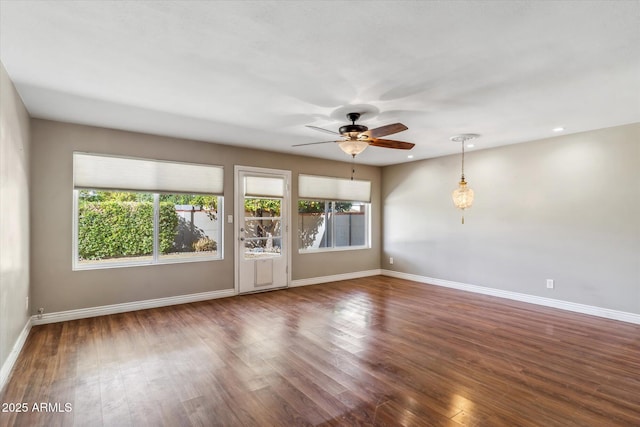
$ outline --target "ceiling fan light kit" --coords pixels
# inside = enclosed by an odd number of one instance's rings
[[[463,211],[461,223],[464,224],[464,210],[471,208],[474,201],[474,191],[470,188],[465,180],[464,171],[464,148],[467,141],[478,138],[479,134],[460,134],[462,135],[457,135],[450,138],[451,141],[461,143],[462,149],[461,179],[458,185],[458,188],[453,191],[452,197],[455,207]]]
[[[339,146],[345,153],[350,155],[354,157],[364,151],[369,145],[366,140],[352,139],[347,140],[339,142]]]

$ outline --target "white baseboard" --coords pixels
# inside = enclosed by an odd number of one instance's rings
[[[482,294],[571,311],[640,325],[640,315],[616,310],[541,297],[474,285],[383,269],[372,270],[295,280],[291,282],[290,287],[297,287],[381,275],[392,277]],[[41,316],[33,316],[25,325],[6,360],[0,370],[0,391],[4,388],[20,352],[25,343],[32,325],[37,325],[119,313],[208,300],[233,296],[236,294],[234,289],[223,290],[134,302],[58,312],[45,314]]]
[[[7,358],[3,364],[0,370],[0,391],[3,390],[14,366],[19,354],[23,347],[25,343],[31,328],[32,324],[29,318],[18,337],[12,349]]]
[[[32,317],[32,324],[36,325],[52,323],[106,315],[160,307],[195,302],[232,296],[236,294],[234,289],[222,290],[170,297],[110,305],[43,314],[40,316],[37,315]]]
[[[382,270],[378,269],[371,270],[348,273],[327,276],[323,276],[304,279],[293,280],[289,286],[290,287],[296,287],[312,285],[345,280],[350,280],[365,277],[380,275],[382,274]]]
[[[497,289],[468,284],[446,280],[433,278],[383,269],[381,274],[386,276],[399,278],[429,284],[498,297],[555,308],[611,319],[636,324],[640,324],[640,315],[632,313],[565,301],[525,294]]]

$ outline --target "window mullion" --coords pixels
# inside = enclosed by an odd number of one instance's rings
[[[153,264],[158,263],[159,257],[159,246],[160,246],[159,242],[160,238],[159,233],[159,213],[160,209],[159,204],[160,195],[158,193],[154,193],[154,201],[153,224]]]
[[[73,262],[72,266],[74,270],[77,268],[78,260],[78,240],[79,236],[78,223],[79,223],[78,218],[79,213],[78,200],[78,190],[74,188],[73,193],[73,224],[72,239]]]
[[[326,224],[325,229],[326,230],[328,230],[328,234],[325,230],[325,232],[327,235],[324,248],[329,248],[329,242],[330,244],[332,238],[332,234],[331,230],[332,228],[332,224],[330,223],[330,219],[331,219],[329,214],[330,208],[330,202],[324,201],[324,216]]]
[[[331,201],[330,203],[331,225],[331,248],[335,248],[336,246],[335,241],[336,243],[336,232],[335,234],[336,226],[336,208],[335,201]]]
[[[366,205],[364,206],[365,216],[365,238],[364,240],[365,246],[370,247],[371,231],[370,209],[370,205]]]

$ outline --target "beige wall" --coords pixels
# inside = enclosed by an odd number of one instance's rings
[[[460,155],[449,156],[382,168],[358,166],[358,178],[372,180],[372,249],[299,255],[293,238],[292,275],[294,280],[381,268],[640,314],[640,221],[639,186],[640,124],[636,124],[467,153],[467,177],[478,198],[467,216],[467,224],[460,226],[460,214],[451,205],[450,194],[459,179]],[[348,177],[351,164],[235,147],[36,119],[31,121],[31,314],[42,306],[46,313],[234,288],[233,225],[225,223],[225,260],[219,261],[79,271],[72,271],[72,152],[81,151],[221,165],[225,167],[225,215],[233,214],[233,165],[240,165],[292,170],[292,205],[296,202],[298,173]],[[556,289],[547,290],[544,283],[549,278],[556,280]],[[387,261],[394,256],[393,266]]]
[[[460,212],[453,207],[450,194],[459,181],[460,155],[450,156],[383,168],[383,241],[382,268],[408,273],[640,314],[640,124],[635,124],[467,153],[464,173],[476,196],[474,206],[466,213],[466,225],[460,225]],[[555,279],[555,289],[546,289],[547,278]],[[389,257],[394,257],[394,265],[389,264]]]
[[[29,156],[30,147],[29,126],[29,116],[4,67],[0,63],[0,366],[4,365],[21,332],[29,320],[28,310],[25,305],[29,292]]]
[[[72,271],[72,152],[79,151],[220,165],[225,167],[225,215],[234,214],[233,199],[233,181],[234,165],[239,165],[288,170],[292,172],[292,205],[296,206],[298,173],[348,177],[351,170],[351,164],[214,144],[43,120],[33,119],[32,124],[32,184],[31,201],[33,208],[31,220],[32,246],[32,313],[42,306],[46,313],[234,288],[234,233],[233,224],[224,223],[225,259],[220,261],[144,266],[96,270]],[[379,268],[380,250],[380,184],[381,168],[357,165],[357,178],[372,180],[372,249],[339,252],[308,254],[297,254],[297,239],[292,238],[292,279],[300,279],[368,270]],[[298,218],[294,212],[292,224],[295,230]]]

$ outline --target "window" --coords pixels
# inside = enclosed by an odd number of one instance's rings
[[[222,205],[222,198],[211,195],[159,194],[159,257],[161,261],[168,261],[186,259],[197,259],[201,258],[220,259],[222,251],[218,252],[218,243],[222,244],[221,235],[221,222],[218,218],[218,207]]]
[[[74,153],[74,269],[97,268],[218,259],[222,258],[222,228],[223,198],[213,191],[222,191],[222,167],[113,157]],[[201,190],[213,190],[205,194]]]
[[[370,182],[329,177],[305,175],[299,175],[298,186],[300,199],[298,203],[298,220],[299,252],[350,249],[360,249],[369,247],[369,232]]]
[[[299,248],[301,252],[319,250],[357,248],[369,248],[368,236],[369,224],[369,203],[355,202],[321,201],[300,200],[298,204],[298,218]]]
[[[152,262],[154,253],[154,195],[149,193],[120,192],[115,193],[93,190],[75,190],[74,194],[76,209],[75,215],[77,219],[76,257],[76,267],[95,265],[107,266],[115,263],[136,262]]]

